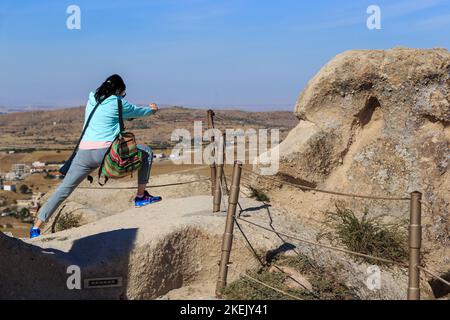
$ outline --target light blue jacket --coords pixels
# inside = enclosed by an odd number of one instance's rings
[[[105,142],[110,141],[114,141],[120,130],[118,111],[117,96],[111,96],[106,99],[100,104],[95,112],[83,137],[82,141],[94,141],[98,142],[101,141]],[[123,111],[123,119],[135,118],[148,116],[154,113],[155,111],[148,107],[142,107],[130,104],[127,100],[122,99]],[[89,116],[97,103],[93,92],[91,92],[86,106],[85,113],[84,127]]]

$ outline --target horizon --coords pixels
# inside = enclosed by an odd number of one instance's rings
[[[260,106],[198,106],[176,105],[171,105],[163,104],[158,106],[160,110],[161,109],[180,108],[186,109],[201,110],[214,109],[214,111],[229,111],[256,112],[289,112],[294,113],[294,105],[291,109],[270,108],[270,107],[262,110],[257,108]],[[67,109],[84,108],[86,105],[70,106],[30,106],[8,107],[0,105],[0,115],[5,114],[20,112],[50,111]]]
[[[0,105],[10,109],[34,106],[47,106],[58,109],[84,105],[89,92],[95,90],[108,75],[119,72],[125,79],[129,102],[140,104],[155,102],[161,105],[184,106],[194,108],[235,108],[255,111],[278,110],[293,111],[299,94],[318,71],[336,55],[348,50],[390,49],[396,47],[425,48],[450,48],[450,41],[447,30],[450,25],[450,0],[433,0],[361,1],[356,4],[349,0],[338,3],[324,0],[308,3],[291,0],[284,0],[274,3],[264,3],[253,0],[243,1],[235,0],[135,1],[123,2],[116,0],[90,2],[86,0],[66,1],[45,0],[37,3],[30,0],[18,1],[5,0],[0,5],[0,40],[4,47],[0,52],[0,58],[4,61],[0,84]],[[380,28],[369,29],[370,5],[380,7]],[[80,8],[79,29],[69,29],[72,14],[69,9],[72,4]]]

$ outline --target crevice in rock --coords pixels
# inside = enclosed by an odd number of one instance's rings
[[[427,114],[423,117],[432,123],[439,123],[446,127],[450,126],[450,121],[447,121],[443,119],[440,119],[434,115],[430,114]]]
[[[428,281],[429,284],[435,297],[436,298],[440,298],[444,297],[450,293],[450,287],[440,281],[441,280],[435,279],[430,279],[432,280]],[[450,281],[450,268],[446,273],[439,275],[442,278],[447,281]]]
[[[379,100],[375,97],[371,96],[366,102],[364,108],[357,113],[354,117],[355,117],[351,125],[350,132],[350,136],[345,149],[340,153],[340,164],[343,164],[343,161],[355,139],[355,136],[357,132],[358,128],[362,128],[368,124],[372,119],[374,113],[377,108],[381,107]]]
[[[379,100],[375,97],[371,96],[367,101],[363,109],[355,115],[357,122],[362,128],[370,122],[374,113],[376,109],[377,108],[381,107]]]
[[[289,183],[298,184],[304,186],[313,188],[317,187],[317,183],[315,182],[308,181],[300,178],[293,177],[293,176],[286,173],[280,172],[276,174],[281,180]]]

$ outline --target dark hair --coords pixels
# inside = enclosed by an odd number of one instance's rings
[[[115,95],[118,91],[121,92],[125,90],[126,86],[123,80],[119,75],[115,74],[107,78],[102,84],[96,91],[95,94],[95,98],[97,102],[103,101],[107,98],[112,95]]]

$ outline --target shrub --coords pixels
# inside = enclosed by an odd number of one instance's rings
[[[266,284],[302,299],[318,299],[322,300],[326,299],[339,300],[358,299],[356,293],[345,285],[343,281],[336,276],[336,272],[319,266],[307,256],[300,254],[294,257],[282,257],[275,263],[280,266],[287,266],[293,268],[309,279],[314,291],[312,292],[302,288],[294,289],[287,287],[284,282],[290,276],[281,272],[268,272],[269,265],[258,272],[254,271],[248,272],[250,276]],[[224,289],[223,293],[226,299],[235,300],[291,300],[293,298],[257,283],[244,276],[231,283]]]
[[[28,209],[24,208],[22,208],[17,214],[18,218],[23,219],[28,218],[30,215],[30,213]]]
[[[401,262],[405,262],[408,258],[406,224],[402,223],[388,224],[383,222],[381,217],[375,218],[368,218],[368,208],[365,208],[361,218],[358,218],[353,211],[344,207],[343,203],[335,203],[336,212],[326,212],[327,217],[325,224],[333,230],[333,232],[326,233],[319,236],[326,235],[330,240],[338,242],[352,251]],[[366,258],[358,257],[356,258],[368,262],[373,262],[374,260]],[[381,262],[377,261],[377,263],[384,264]]]
[[[251,192],[251,193],[250,197],[254,198],[259,201],[266,202],[270,202],[270,198],[262,191],[258,189],[251,186],[249,187]]]
[[[56,231],[61,231],[81,226],[81,220],[82,218],[80,214],[66,213],[58,217],[56,223],[55,227]]]

